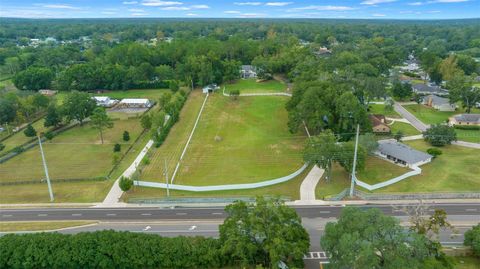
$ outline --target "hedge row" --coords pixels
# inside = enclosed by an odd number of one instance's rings
[[[182,237],[168,238],[152,234],[109,231],[97,231],[99,232],[79,233],[75,235],[54,233],[18,234],[11,234],[0,237],[0,268],[130,268],[220,268],[228,264],[228,259],[221,255],[221,244],[218,239],[199,237]]]
[[[169,102],[164,109],[166,113],[170,115],[170,119],[168,121],[162,129],[160,133],[154,137],[155,144],[154,144],[157,148],[161,146],[165,140],[169,133],[171,129],[179,119],[180,112],[184,105],[187,99],[188,93],[183,91],[179,91],[175,93]]]
[[[472,125],[454,125],[455,129],[470,130],[480,130],[480,126]]]

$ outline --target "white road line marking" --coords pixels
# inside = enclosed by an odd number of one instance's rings
[[[187,215],[187,213],[176,213],[176,215]]]
[[[140,215],[145,216],[150,216],[153,214],[147,213],[143,213]]]
[[[36,216],[42,217],[49,216],[46,214],[39,214]]]
[[[116,216],[116,214],[112,213],[108,214],[105,215],[109,216]]]
[[[331,213],[331,211],[320,211],[321,214],[326,214]]]
[[[212,215],[221,215],[224,213],[218,212],[213,212]]]
[[[82,214],[72,214],[72,216],[82,216]]]
[[[460,236],[463,234],[453,233],[449,236]]]
[[[477,209],[475,208],[473,209],[466,209],[464,210],[468,212],[477,211]]]
[[[2,217],[12,217],[12,215],[2,215]]]

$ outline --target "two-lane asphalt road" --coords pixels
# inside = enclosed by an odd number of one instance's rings
[[[51,208],[29,209],[0,209],[0,221],[31,221],[80,220],[119,221],[140,221],[177,220],[198,220],[221,219],[225,218],[226,214],[223,207],[193,208],[179,208],[142,207],[138,208]],[[335,218],[339,216],[343,206],[318,206],[296,206],[295,209],[302,218]],[[429,209],[432,211],[437,208],[444,209],[449,215],[478,216],[480,221],[480,204],[432,204]],[[364,209],[373,208],[378,208],[386,214],[393,216],[405,216],[405,213],[398,209],[401,206],[383,205],[362,205],[357,207]]]

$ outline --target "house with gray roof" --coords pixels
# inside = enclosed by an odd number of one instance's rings
[[[397,164],[412,168],[413,167],[417,167],[424,164],[431,162],[433,156],[430,155],[421,151],[416,150],[402,143],[392,140],[382,140],[384,141],[379,141],[379,145],[376,154],[382,158],[384,158]]]
[[[452,125],[467,125],[480,126],[480,114],[458,114],[460,115],[455,115],[449,118],[449,124]]]
[[[454,111],[456,110],[456,106],[455,104],[451,104],[449,99],[447,98],[440,97],[435,95],[429,95],[423,98],[423,104],[425,105],[433,108],[440,111]]]
[[[444,96],[448,95],[448,90],[442,88],[438,86],[423,84],[414,84],[412,87],[412,91],[417,94],[424,95],[431,95],[431,94],[440,96]]]

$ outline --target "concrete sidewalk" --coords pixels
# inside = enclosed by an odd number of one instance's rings
[[[316,164],[311,170],[306,177],[302,182],[300,188],[300,200],[303,201],[311,201],[316,199],[315,192],[315,190],[316,186],[323,175],[324,171],[324,169],[319,168]]]
[[[107,207],[118,206],[121,197],[123,193],[119,186],[119,181],[121,177],[125,177],[130,178],[135,172],[138,166],[153,144],[155,142],[150,139],[146,145],[134,161],[124,172],[114,183],[111,189],[104,200],[102,204],[98,206]]]

